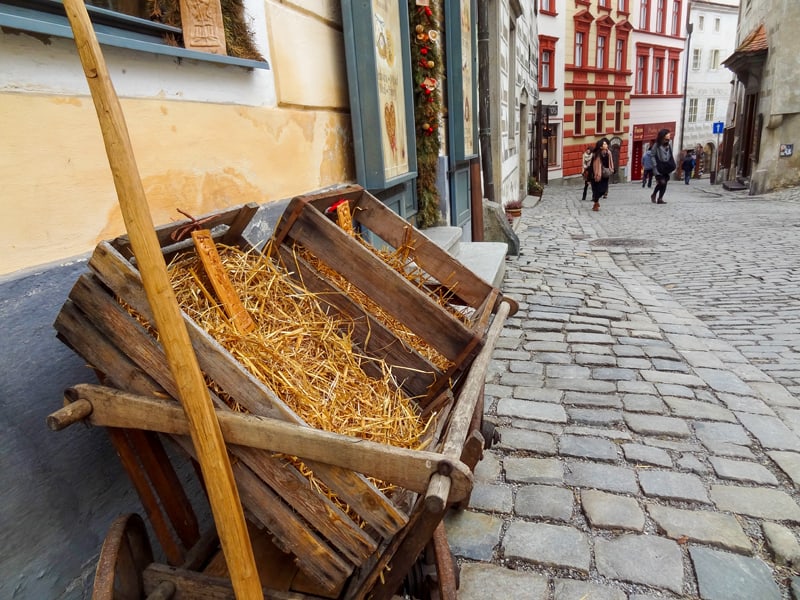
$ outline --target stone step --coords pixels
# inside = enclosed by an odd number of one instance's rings
[[[507,243],[497,242],[461,242],[459,246],[456,258],[479,277],[494,287],[501,288],[505,272],[505,259],[508,248]]]
[[[421,230],[423,234],[440,247],[455,257],[458,252],[458,246],[461,241],[463,234],[461,227],[449,226],[439,226],[437,227],[432,227]]]
[[[423,229],[422,233],[458,260],[482,279],[495,287],[501,287],[505,271],[505,259],[508,249],[508,244],[500,242],[463,242],[462,228],[453,226],[443,226]]]

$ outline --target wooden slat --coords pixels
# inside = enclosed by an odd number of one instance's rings
[[[201,221],[204,228],[212,230],[214,237],[229,245],[237,245],[242,233],[258,210],[258,205],[254,203],[249,203],[244,205],[231,208],[222,209],[208,213],[195,219]],[[175,244],[171,236],[177,230],[191,224],[191,219],[182,219],[157,226],[155,230],[157,238],[162,249]],[[128,236],[124,235],[113,240],[112,245],[127,259],[133,259],[133,254]],[[224,226],[224,232],[217,229]],[[191,242],[184,245],[190,247]]]
[[[355,242],[316,209],[302,211],[289,233],[290,238],[299,242],[329,267],[335,270],[379,304],[389,314],[426,340],[450,360],[455,360],[474,336],[468,329],[433,300],[419,290],[403,276],[387,265],[368,249]]]
[[[296,513],[287,507],[281,499],[242,462],[235,462],[232,466],[242,497],[250,512],[281,541],[285,550],[295,554],[299,566],[311,577],[322,585],[331,586],[349,576],[352,566],[342,560],[331,547],[313,533],[305,522],[299,519]],[[134,365],[129,358],[110,342],[106,336],[92,324],[74,302],[69,302],[62,310],[56,322],[61,335],[78,343],[86,354],[84,358],[106,374],[109,380],[118,386],[120,381],[126,382],[126,388],[134,393],[151,394],[155,384]],[[188,439],[175,436],[174,440],[191,456],[192,447]]]
[[[372,539],[324,496],[313,491],[307,481],[299,472],[285,461],[265,453],[257,453],[245,448],[237,447],[229,450],[246,464],[281,496],[292,503],[294,509],[355,564],[360,564],[376,548],[376,542]],[[71,298],[89,317],[97,328],[118,348],[135,363],[151,375],[171,396],[175,391],[173,381],[165,363],[160,346],[97,284],[89,277],[83,277],[73,289]],[[217,398],[212,396],[215,406],[224,410],[230,410]]]
[[[185,548],[192,548],[200,538],[199,524],[181,482],[173,468],[159,436],[151,432],[142,431],[137,429],[128,429],[126,433],[135,450],[138,457],[154,488],[159,495],[159,499],[172,525]]]
[[[221,306],[233,325],[239,332],[246,333],[253,331],[256,327],[255,323],[245,308],[234,287],[223,265],[210,231],[206,229],[191,232],[195,246],[195,250],[200,262]]]
[[[203,371],[229,395],[253,414],[275,418],[302,424],[302,420],[267,387],[252,376],[225,350],[192,320],[184,315],[188,330]],[[308,467],[382,536],[389,537],[406,524],[407,517],[373,486],[361,476],[353,472],[320,464],[308,463]],[[105,284],[145,317],[149,318],[149,311],[140,286],[135,285],[138,276],[135,270],[108,244],[99,244],[90,261],[90,266]]]
[[[125,436],[128,430],[117,428],[107,428],[106,431],[116,451],[121,463],[140,499],[145,510],[147,517],[170,565],[179,565],[184,561],[186,549],[172,534],[164,514],[161,510],[155,490],[150,484],[149,475],[146,470],[142,468],[137,459],[139,449]]]
[[[301,282],[305,289],[317,294],[319,301],[332,307],[352,323],[354,339],[367,355],[382,359],[390,366],[397,381],[409,396],[426,398],[430,387],[441,373],[437,368],[421,356],[413,349],[407,346],[379,321],[328,280],[322,276],[303,259],[283,245],[280,249],[280,257],[290,273]]]
[[[253,449],[261,449],[308,458],[362,472],[418,493],[426,491],[430,476],[442,467],[442,457],[438,453],[405,449],[299,426],[281,421],[223,410],[216,411],[226,443]],[[171,401],[135,395],[102,386],[80,384],[69,389],[71,399],[87,399],[94,407],[87,420],[96,425],[114,428],[126,423],[132,428],[184,436],[188,425],[179,408]],[[458,461],[447,460],[444,465],[452,471],[452,502],[463,498],[472,486],[472,477],[469,468]]]
[[[444,456],[454,459],[460,459],[469,432],[476,405],[483,392],[486,373],[496,341],[502,330],[511,305],[503,300],[487,334],[486,344],[473,363],[457,399],[443,442],[441,451]],[[451,483],[446,474],[433,475],[426,497],[426,507],[432,512],[443,511],[448,499],[449,490]]]
[[[195,572],[153,563],[147,567],[143,573],[145,592],[149,594],[163,581],[170,581],[175,584],[176,590],[173,600],[236,600],[229,580],[222,578],[211,577]],[[263,594],[264,600],[326,600],[322,597],[308,594],[282,591],[263,588]]]

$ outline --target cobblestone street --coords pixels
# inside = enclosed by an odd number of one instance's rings
[[[448,540],[461,565],[461,600],[645,600],[653,598],[697,598],[721,600],[800,599],[797,486],[800,477],[800,189],[758,197],[727,191],[704,180],[670,182],[665,205],[652,204],[639,183],[613,185],[597,213],[575,187],[548,186],[541,201],[526,208],[516,226],[522,254],[508,259],[503,291],[520,301],[520,311],[510,319],[497,346],[486,384],[486,419],[496,424],[502,438],[479,462],[470,508],[447,519]]]

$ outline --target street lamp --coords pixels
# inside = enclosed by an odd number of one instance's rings
[[[687,34],[686,45],[685,68],[684,72],[683,91],[681,118],[681,127],[679,139],[679,153],[683,150],[685,124],[685,116],[687,100],[687,90],[688,76],[690,56],[691,38],[693,30],[693,24],[688,21],[688,12],[686,28]]]

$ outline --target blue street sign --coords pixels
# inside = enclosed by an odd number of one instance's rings
[[[724,131],[724,122],[714,122],[713,125],[713,134],[722,134]]]

